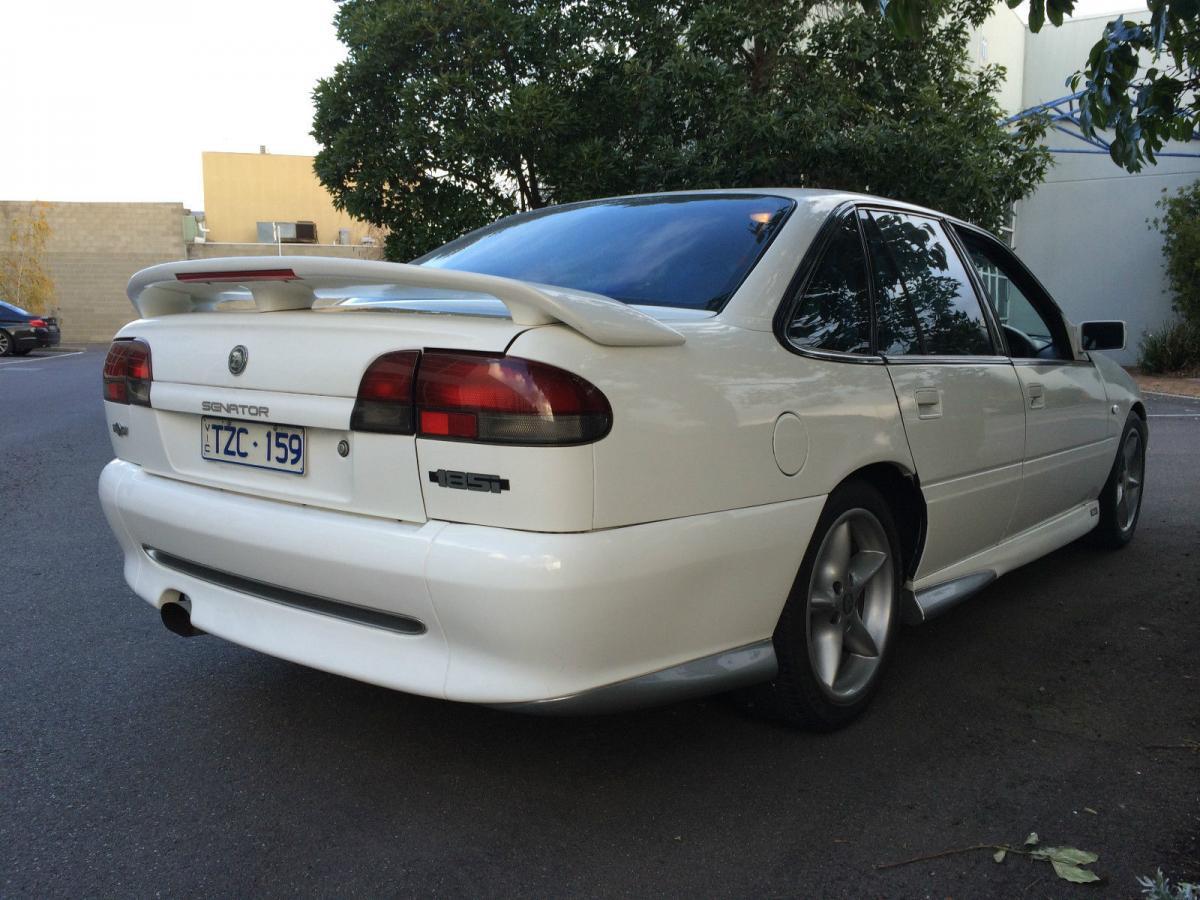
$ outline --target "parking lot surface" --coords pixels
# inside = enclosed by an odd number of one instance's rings
[[[0,896],[162,895],[613,895],[977,897],[1132,896],[1136,877],[1161,867],[1174,878],[1200,878],[1200,402],[1148,396],[1151,435],[1143,516],[1134,543],[1115,554],[1075,544],[1008,576],[939,620],[903,632],[882,692],[864,719],[836,735],[808,735],[755,721],[721,698],[605,718],[535,718],[398,694],[273,659],[211,637],[186,640],[169,633],[122,581],[120,555],[95,498],[97,476],[111,455],[100,400],[101,347],[79,355],[36,355],[0,366]],[[882,870],[875,865],[977,844],[1020,842],[1032,830],[1046,842],[1098,852],[1099,886],[1077,887],[1056,880],[1048,865],[1011,855],[1002,865],[980,850]]]

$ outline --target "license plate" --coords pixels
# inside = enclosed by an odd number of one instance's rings
[[[303,427],[218,418],[201,417],[201,454],[204,459],[301,475],[305,472],[305,431]]]

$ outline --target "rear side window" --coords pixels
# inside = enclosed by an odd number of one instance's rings
[[[993,355],[995,351],[982,309],[965,269],[940,224],[935,219],[904,213],[872,211],[863,214],[877,293],[877,339],[880,353],[893,356],[916,355],[956,356]]]
[[[504,219],[452,242],[414,261],[422,265],[505,277],[592,292],[632,304],[719,310],[753,268],[795,203],[778,196],[747,194],[703,194],[623,198],[553,207]]]
[[[793,309],[786,327],[787,338],[795,345],[806,348],[851,353],[870,353],[870,299],[866,269],[866,258],[855,218],[850,214],[840,221],[803,294]]]

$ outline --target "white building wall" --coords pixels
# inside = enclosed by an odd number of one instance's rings
[[[1072,320],[1116,318],[1128,323],[1129,345],[1125,353],[1113,355],[1125,365],[1136,363],[1139,342],[1145,331],[1162,325],[1173,317],[1163,270],[1161,234],[1147,227],[1164,189],[1171,192],[1200,178],[1200,157],[1182,158],[1161,157],[1158,163],[1133,176],[1103,155],[1057,153],[1043,185],[1016,206],[1015,244],[1017,252],[1043,282]],[[1024,34],[1023,109],[1070,94],[1066,79],[1086,62],[1088,53],[1112,16],[1071,20],[1058,29],[1048,25],[1037,34]],[[1088,144],[1061,132],[1051,131],[1045,143],[1052,148],[1093,149]],[[1169,146],[1164,150],[1200,153],[1200,142]],[[1143,7],[1130,9],[1132,14],[1146,15]]]

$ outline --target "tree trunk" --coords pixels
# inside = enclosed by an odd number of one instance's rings
[[[530,202],[532,208],[540,208],[546,205],[541,193],[536,174],[533,167],[532,163],[526,160],[526,166],[528,170],[528,182],[530,194]]]

